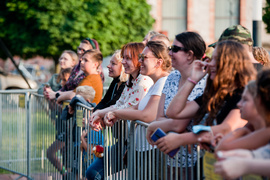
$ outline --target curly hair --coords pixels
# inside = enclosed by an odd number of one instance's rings
[[[266,49],[265,49],[262,47],[253,47],[252,50],[253,55],[256,60],[264,66],[266,67],[270,67],[270,58],[269,54]]]
[[[171,57],[169,55],[169,50],[167,46],[166,46],[164,42],[160,41],[149,41],[146,45],[151,51],[155,57],[163,60],[162,67],[161,65],[162,70],[169,72],[170,71],[172,66],[171,61]]]
[[[195,120],[196,123],[200,122],[206,113],[210,113],[206,120],[206,125],[212,125],[215,118],[224,103],[225,98],[227,95],[232,96],[234,91],[238,89],[243,90],[245,86],[250,80],[255,79],[256,71],[253,65],[250,60],[246,50],[240,43],[232,41],[221,41],[217,46],[215,50],[217,55],[215,58],[216,60],[216,76],[212,81],[208,75],[207,83],[203,95],[203,101],[206,106],[201,106],[197,113]]]
[[[270,70],[269,68],[265,68],[267,69],[264,69],[258,73],[256,81],[257,89],[257,95],[256,97],[261,99],[261,103],[264,108],[265,114],[269,114],[270,110]],[[270,126],[270,122],[269,118],[265,120],[268,127]]]

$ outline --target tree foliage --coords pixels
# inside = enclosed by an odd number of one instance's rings
[[[0,37],[4,42],[13,55],[18,55],[24,58],[32,57],[36,55],[40,55],[44,57],[51,57],[57,60],[62,51],[68,49],[75,50],[81,40],[87,37],[94,38],[99,42],[100,48],[104,56],[111,54],[117,49],[120,49],[123,44],[133,41],[141,41],[145,35],[152,27],[154,21],[149,13],[150,7],[145,0],[56,0],[1,0],[0,5]],[[0,50],[0,57],[5,58],[4,53]]]
[[[262,17],[264,24],[265,22],[266,26],[267,33],[270,33],[270,0],[266,0],[266,7],[263,8],[263,19]]]

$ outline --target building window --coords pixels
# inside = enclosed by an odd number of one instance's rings
[[[240,20],[239,16],[240,12],[240,4],[239,0],[215,0],[215,39],[218,39],[224,30],[230,26],[234,25],[239,24]]]
[[[167,32],[169,39],[172,40],[176,37],[174,36],[186,30],[187,28],[187,17],[187,4],[186,0],[162,0],[162,31],[163,31]]]

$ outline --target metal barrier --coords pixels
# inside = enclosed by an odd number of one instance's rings
[[[173,159],[162,153],[156,148],[149,145],[145,137],[148,124],[138,121],[130,121],[120,120],[112,127],[107,127],[101,132],[96,132],[91,130],[87,121],[91,115],[93,109],[81,103],[77,104],[73,115],[68,115],[65,106],[69,103],[65,103],[61,107],[54,102],[48,101],[42,96],[37,94],[31,90],[13,91],[0,91],[0,168],[16,173],[29,179],[85,179],[86,175],[86,170],[94,161],[98,161],[104,164],[104,179],[128,179],[132,180],[137,179],[153,180],[176,179],[186,180],[203,179],[201,159],[199,147],[193,146],[181,147],[180,151]],[[98,158],[94,155],[92,150],[95,145],[104,145],[104,158]],[[210,159],[213,163],[214,158]]]
[[[0,168],[6,169],[31,179],[81,179],[85,176],[85,172],[91,163],[97,159],[93,154],[92,149],[93,145],[104,144],[104,179],[176,179],[176,177],[181,177],[181,179],[191,179],[195,178],[193,168],[189,173],[187,168],[178,167],[178,162],[174,168],[169,158],[157,149],[152,147],[146,142],[145,135],[147,124],[139,121],[133,122],[120,120],[111,128],[108,127],[103,131],[104,141],[101,132],[93,132],[86,123],[84,128],[83,119],[89,119],[93,109],[82,104],[78,103],[74,114],[64,120],[62,116],[63,110],[67,104],[65,102],[62,107],[58,105],[54,102],[48,101],[41,95],[36,94],[32,91],[2,91],[0,94],[2,101],[0,128],[3,130],[1,134],[1,153]],[[80,148],[81,142],[81,138],[85,138],[87,145],[87,149]],[[173,173],[175,176],[168,175]]]
[[[22,176],[30,177],[30,151],[31,147],[30,142],[31,142],[30,129],[30,115],[29,102],[30,94],[31,90],[10,90],[8,91],[0,91],[0,104],[1,102],[0,114],[0,167],[7,170],[14,172]]]

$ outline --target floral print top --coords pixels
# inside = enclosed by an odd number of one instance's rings
[[[166,111],[170,103],[178,91],[179,82],[181,78],[181,73],[177,70],[173,71],[172,71],[168,77],[166,82],[165,83],[162,93],[166,95],[165,99],[164,108],[164,114],[166,117]],[[193,146],[193,153],[192,151],[193,156],[189,153],[185,147],[182,147],[180,151],[178,153],[178,157],[180,157],[176,160],[176,157],[172,158],[174,159],[169,158],[168,161],[168,165],[170,165],[172,160],[172,164],[175,168],[176,164],[177,160],[178,162],[178,166],[186,167],[188,166],[189,167],[193,166],[194,164],[192,165],[192,158],[194,163],[196,163],[197,153],[196,151],[197,145]],[[197,97],[202,95],[206,84],[207,75],[202,79],[201,79],[193,89],[188,98],[188,102],[193,100]],[[190,122],[186,129],[189,131],[193,130],[192,129],[192,122]],[[187,159],[187,165],[186,162],[186,157]],[[182,156],[182,161],[181,159]]]
[[[165,99],[164,108],[164,113],[166,117],[166,111],[170,103],[178,91],[179,82],[181,78],[181,75],[179,71],[177,70],[173,70],[168,77],[166,82],[165,83],[162,93],[166,95]],[[188,101],[192,101],[193,100],[197,97],[203,94],[204,89],[206,84],[206,76],[202,79],[201,79],[193,89],[188,98]]]
[[[133,86],[131,87],[125,87],[119,99],[113,107],[119,109],[121,109],[137,105],[144,96],[145,96],[149,89],[153,84],[153,82],[151,78],[150,77],[139,74],[139,75],[136,79],[132,80]]]
[[[60,91],[67,91],[74,90],[82,80],[86,77],[85,73],[80,74],[77,78],[75,78],[80,71],[80,61],[72,70],[72,71],[68,80],[66,84],[62,87]]]

